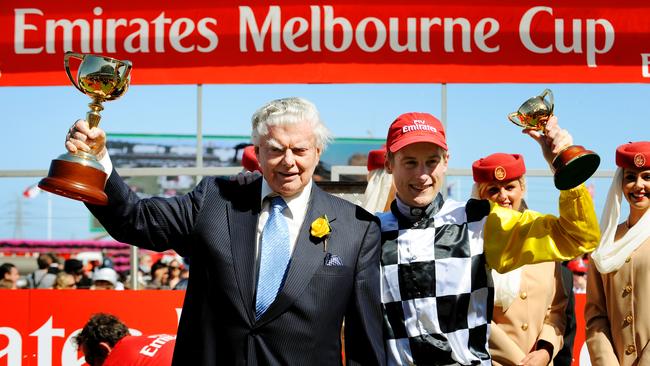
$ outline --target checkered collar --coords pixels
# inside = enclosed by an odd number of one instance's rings
[[[397,197],[391,204],[391,211],[400,223],[407,223],[407,226],[411,226],[425,218],[431,218],[440,211],[444,203],[444,199],[440,193],[438,193],[434,200],[425,207],[411,207],[406,204]]]

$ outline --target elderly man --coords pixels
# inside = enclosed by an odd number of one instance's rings
[[[192,268],[180,323],[173,365],[341,365],[340,329],[345,316],[347,364],[381,365],[385,363],[382,339],[379,272],[379,226],[374,217],[356,206],[325,193],[313,184],[312,176],[329,136],[314,105],[300,98],[288,98],[270,102],[259,109],[252,117],[252,137],[264,177],[242,187],[236,182],[212,177],[204,179],[192,192],[181,197],[141,199],[133,193],[112,168],[104,145],[105,133],[97,128],[89,130],[86,121],[78,121],[69,132],[65,145],[72,154],[78,150],[90,151],[89,145],[100,144],[98,157],[110,174],[105,190],[109,198],[108,206],[87,206],[115,239],[142,247],[160,251],[172,248],[191,259]]]
[[[591,197],[584,186],[560,192],[560,217],[515,211],[486,200],[470,200],[466,202],[445,201],[439,193],[446,173],[449,156],[444,128],[438,119],[428,113],[407,113],[398,117],[390,126],[387,139],[386,170],[393,175],[397,195],[388,212],[380,214],[382,237],[382,301],[385,313],[387,361],[388,365],[492,365],[488,344],[489,326],[493,311],[494,293],[490,268],[504,273],[529,263],[569,259],[594,249],[599,239],[599,231]],[[541,144],[548,163],[564,147],[572,144],[572,137],[558,126],[553,116],[547,123],[545,136],[533,131],[528,133]],[[493,173],[496,177],[506,178],[504,167],[496,167]],[[534,365],[533,360],[525,357],[521,365]],[[528,329],[528,324],[521,324],[523,331]]]

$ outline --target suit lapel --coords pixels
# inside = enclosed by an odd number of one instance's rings
[[[330,209],[325,199],[326,195],[323,191],[314,184],[312,189],[312,193],[305,218],[298,235],[296,245],[290,263],[289,268],[283,288],[278,296],[268,309],[262,316],[256,325],[261,326],[274,318],[286,310],[300,295],[311,280],[315,272],[323,265],[325,254],[320,239],[315,239],[310,237],[310,227],[312,222],[320,216],[326,214],[330,221],[334,220],[335,213]]]
[[[230,236],[230,244],[232,253],[235,276],[243,303],[251,325],[255,321],[254,310],[254,303],[256,264],[256,239],[257,223],[261,204],[260,200],[261,192],[261,178],[259,180],[250,185],[250,189],[235,200],[231,200],[227,211]]]

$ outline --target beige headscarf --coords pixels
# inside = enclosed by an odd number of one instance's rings
[[[650,237],[650,210],[646,211],[639,221],[625,233],[623,237],[615,241],[615,235],[620,218],[622,195],[622,189],[623,169],[619,167],[616,172],[612,181],[600,222],[601,232],[601,240],[599,246],[591,255],[591,259],[600,273],[609,273],[617,270],[624,264],[626,259],[646,240]]]
[[[383,212],[386,205],[387,200],[392,198],[390,194],[393,179],[391,174],[390,174],[384,169],[375,169],[369,172],[368,184],[360,205],[370,213]]]

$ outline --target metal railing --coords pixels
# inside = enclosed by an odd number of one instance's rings
[[[146,168],[116,168],[117,172],[124,177],[168,176],[173,176],[186,175],[199,177],[204,176],[228,176],[238,174],[243,168],[236,166],[234,167],[192,167],[172,168],[168,167]],[[341,175],[361,175],[365,176],[367,173],[367,168],[363,166],[336,165],[331,167],[331,181],[337,182],[340,181]],[[48,170],[0,170],[0,178],[16,178],[43,177],[47,176]],[[131,269],[133,274],[137,272],[138,264],[138,248],[132,245],[130,255]],[[533,169],[526,172],[527,177],[552,177],[552,173],[547,169]],[[459,176],[469,177],[473,174],[470,169],[459,169],[449,168],[447,171],[447,176]],[[615,171],[611,170],[595,172],[594,177],[600,178],[613,177]],[[131,288],[137,288],[137,276],[131,276]]]

